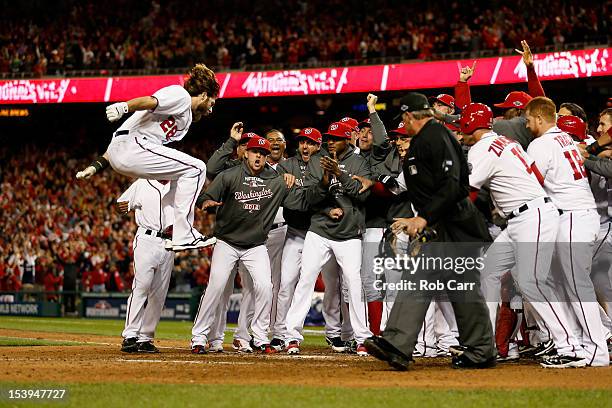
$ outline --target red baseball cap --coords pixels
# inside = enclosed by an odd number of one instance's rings
[[[247,144],[247,150],[254,149],[261,149],[267,151],[267,154],[270,154],[271,150],[270,142],[266,139],[254,134],[252,135],[255,135],[251,137]]]
[[[367,118],[359,122],[358,126],[360,129],[366,127],[371,127],[371,122],[370,118]]]
[[[398,128],[393,130],[389,131],[389,135],[391,136],[398,137],[401,135],[407,135],[406,129],[405,128],[404,123],[403,121],[399,123]]]
[[[351,139],[351,133],[352,129],[347,124],[340,122],[333,122],[329,127],[325,135],[337,138],[342,138]]]
[[[252,132],[247,132],[249,133],[243,133],[238,143],[241,144],[243,144],[248,143],[251,138],[255,136],[259,137],[260,136]]]
[[[307,128],[302,129],[297,136],[297,138],[306,138],[318,144],[322,144],[322,136],[320,132],[316,129],[311,127],[307,127]]]
[[[358,131],[359,129],[359,123],[357,120],[350,117],[345,117],[341,119],[338,121],[348,126],[351,130],[352,131]]]
[[[527,104],[532,98],[531,96],[524,92],[520,91],[514,91],[509,93],[506,97],[504,102],[498,104],[494,104],[495,107],[507,109],[514,108],[520,109],[524,109]]]
[[[453,109],[455,109],[456,108],[455,103],[455,98],[452,96],[448,94],[440,94],[435,97],[431,97],[429,101],[436,101],[449,107]]]

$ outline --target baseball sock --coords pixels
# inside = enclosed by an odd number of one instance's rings
[[[380,329],[381,321],[382,317],[383,305],[382,301],[374,301],[372,302],[368,302],[368,318],[370,326],[370,329],[373,334],[377,336],[381,333]]]

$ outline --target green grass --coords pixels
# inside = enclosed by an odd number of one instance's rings
[[[73,341],[59,341],[39,339],[14,337],[0,336],[0,346],[61,346],[86,345],[86,343],[79,342]]]
[[[208,385],[113,384],[67,384],[43,385],[35,383],[30,384],[0,383],[2,394],[0,405],[6,401],[7,388],[66,388],[68,392],[68,406],[106,407],[113,406],[146,407],[226,407],[230,408],[249,407],[288,407],[294,408],[311,407],[403,407],[468,407],[472,408],[541,406],[568,407],[609,407],[612,400],[612,391],[574,390],[549,389],[508,391],[498,390],[439,390],[350,388],[327,387],[265,386]],[[36,402],[31,406],[66,406],[63,404],[43,404]],[[17,406],[29,406],[21,403]]]
[[[124,324],[123,320],[100,319],[65,318],[19,317],[5,316],[0,316],[0,328],[20,330],[27,330],[58,333],[86,334],[106,336],[113,336],[120,337]],[[161,321],[158,326],[156,333],[156,338],[161,339],[184,340],[189,341],[191,337],[192,322],[182,321]],[[324,337],[321,335],[305,334],[305,343],[310,346],[321,346],[325,345]],[[226,331],[225,342],[231,342],[233,330],[237,325],[228,325],[228,331]],[[320,328],[307,328],[310,329],[320,330]]]

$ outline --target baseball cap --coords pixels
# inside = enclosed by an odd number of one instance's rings
[[[430,98],[430,102],[434,102],[435,101],[445,105],[453,109],[455,109],[455,98],[452,96],[448,94],[440,94],[438,95]]]
[[[270,154],[271,150],[270,142],[268,140],[257,135],[253,135],[250,139],[247,144],[247,150],[254,149],[261,149],[267,151],[267,154]]]
[[[371,122],[370,118],[367,118],[359,122],[358,126],[360,129],[366,127],[371,127]]]
[[[349,126],[344,123],[340,122],[333,122],[329,127],[327,132],[324,135],[337,138],[342,138],[351,139],[351,130],[352,130]]]
[[[411,112],[429,109],[431,107],[426,97],[420,93],[412,92],[407,94],[400,99],[400,112],[396,115],[395,119],[399,119],[404,112]]]
[[[407,135],[403,120],[399,124],[397,129],[391,130],[388,132],[390,136],[394,137],[398,137],[401,135]]]
[[[297,138],[306,138],[318,144],[322,144],[322,136],[320,132],[316,129],[311,127],[307,127],[307,128],[302,129],[297,136]]]
[[[504,102],[498,104],[494,104],[495,107],[507,109],[514,108],[520,109],[524,109],[527,104],[532,98],[531,96],[524,92],[520,91],[514,91],[509,93],[506,97]]]
[[[252,132],[247,132],[249,133],[243,133],[238,143],[241,144],[243,144],[248,143],[251,138],[255,136],[259,137],[260,136]]]
[[[358,131],[359,129],[359,123],[356,119],[349,117],[344,117],[338,121],[346,125],[353,131]]]

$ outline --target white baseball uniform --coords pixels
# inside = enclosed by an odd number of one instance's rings
[[[570,318],[570,323],[576,321],[580,324],[573,331],[581,331],[581,343],[586,351],[587,363],[593,366],[609,366],[609,357],[595,292],[590,276],[592,260],[599,228],[599,218],[581,155],[571,137],[555,126],[530,143],[528,150],[529,154],[534,159],[544,178],[544,189],[559,209],[563,211],[560,217],[555,254],[555,261],[558,265],[559,271],[553,266],[553,273],[566,291],[568,297],[559,304],[565,307],[568,313],[574,313]]]
[[[138,229],[133,242],[134,258],[134,271],[135,275],[129,299],[124,330],[122,334],[124,338],[138,338],[138,342],[145,342],[153,340],[156,327],[159,322],[167,294],[174,262],[174,253],[165,249],[165,240],[162,236],[163,231],[173,224],[174,214],[172,206],[174,199],[175,190],[170,183],[162,184],[154,180],[138,179],[118,198],[117,202],[128,202],[128,210],[135,210],[135,218]]]
[[[158,180],[169,180],[177,186],[173,206],[174,210],[173,245],[181,245],[191,243],[202,236],[193,226],[195,202],[206,180],[206,167],[204,162],[177,150],[164,146],[165,144],[181,140],[187,132],[192,121],[191,96],[182,86],[173,85],[161,89],[153,94],[159,103],[153,111],[137,111],[123,123],[115,133],[107,151],[110,165],[119,173],[131,177]]]
[[[485,267],[481,275],[482,290],[491,312],[492,325],[495,326],[495,313],[500,296],[501,276],[508,271],[512,272],[514,278],[524,297],[532,306],[536,312],[539,326],[548,328],[557,348],[558,354],[576,357],[585,357],[585,353],[577,339],[569,328],[569,322],[558,303],[554,287],[548,278],[559,224],[559,213],[541,186],[541,178],[532,158],[526,154],[518,143],[491,131],[485,134],[468,152],[468,163],[471,168],[470,183],[471,188],[479,189],[486,184],[490,189],[493,203],[508,220],[507,227],[496,239],[485,255]]]

